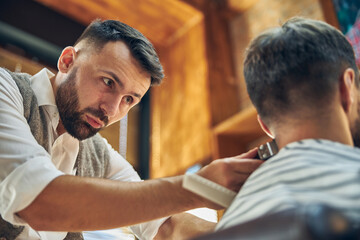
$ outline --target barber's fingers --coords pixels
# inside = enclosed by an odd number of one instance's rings
[[[245,153],[238,156],[222,159],[216,160],[211,163],[200,170],[197,174],[232,190],[238,191],[242,185],[252,172],[256,170],[263,162],[262,160],[252,159],[256,156],[257,148],[255,148]]]
[[[240,155],[219,160],[217,161],[223,161],[223,164],[218,165],[224,165],[223,168],[225,168],[224,172],[228,172],[224,180],[223,178],[224,183],[226,184],[228,188],[235,191],[239,191],[239,190],[250,175],[265,161],[253,158],[257,156],[257,147],[247,152]]]
[[[224,159],[220,159],[220,161],[225,161],[226,164],[234,171],[238,173],[250,173],[257,169],[264,161],[263,160],[255,159],[256,155],[257,157],[257,152],[258,148],[253,148],[247,152],[233,157],[229,157]]]
[[[206,167],[205,171],[201,171],[197,174],[201,175],[204,174],[203,176],[228,188],[235,191],[238,191],[242,185],[252,172],[256,170],[262,163],[262,160],[248,159],[225,158],[227,159],[216,160]]]
[[[239,168],[237,165],[238,169],[233,168],[233,171],[228,171],[228,174],[222,179],[225,186],[230,189],[234,191],[239,191],[242,186],[248,178],[252,173],[254,171],[262,164],[262,160],[244,160],[240,166]],[[252,163],[251,161],[256,161],[256,163]],[[246,163],[243,162],[246,161]]]
[[[255,158],[257,156],[257,152],[258,148],[256,147],[252,149],[245,153],[243,153],[239,155],[233,157],[233,158],[242,159],[250,158],[251,159]]]
[[[249,177],[251,174],[252,173],[245,174],[247,173],[240,173],[242,174],[237,174],[235,178],[231,178],[234,180],[232,182],[228,184],[228,188],[236,192],[238,192]]]
[[[225,160],[227,163],[229,168],[232,169],[232,172],[243,174],[247,174],[251,173],[257,169],[264,161],[263,160],[255,159],[244,159],[232,158],[228,158]]]

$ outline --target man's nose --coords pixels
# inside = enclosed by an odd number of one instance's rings
[[[120,109],[120,107],[122,96],[117,96],[119,97],[113,97],[108,99],[101,104],[100,107],[106,116],[110,117],[114,117],[115,116],[119,113]]]

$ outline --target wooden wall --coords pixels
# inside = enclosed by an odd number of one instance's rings
[[[30,60],[29,59],[14,53],[2,48],[0,48],[0,67],[6,68],[10,70],[11,71],[24,72],[32,75],[36,73],[41,70],[44,66],[43,65]],[[48,65],[47,68],[48,68],[53,71]]]
[[[240,101],[239,103],[237,84],[235,79],[236,75],[235,65],[233,64],[232,53],[231,36],[229,30],[229,21],[231,18],[231,12],[227,3],[227,1],[201,0],[185,0],[183,1],[199,10],[204,15],[204,25],[206,37],[202,44],[205,45],[208,65],[209,67],[208,84],[208,88],[211,98],[209,98],[209,104],[211,116],[211,126],[215,126],[217,124],[230,117],[235,113],[239,111]]]
[[[151,95],[151,177],[157,177],[182,173],[190,166],[211,157],[210,144],[210,124],[209,99],[207,81],[207,65],[204,42],[205,41],[204,28],[202,18],[201,18],[182,36],[170,46],[165,49],[160,47],[159,51],[164,68],[167,76],[163,84],[159,87],[153,87]]]

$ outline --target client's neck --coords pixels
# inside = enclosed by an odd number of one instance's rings
[[[318,116],[311,118],[299,120],[300,119],[294,120],[285,121],[280,125],[276,126],[275,131],[275,135],[277,144],[279,149],[292,142],[298,141],[306,139],[325,139],[353,146],[353,142],[350,130],[349,122],[344,113],[339,112],[332,114],[328,115],[332,117],[322,117],[322,118]]]

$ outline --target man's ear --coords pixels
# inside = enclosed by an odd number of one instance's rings
[[[267,126],[263,121],[259,115],[257,115],[257,119],[259,123],[259,124],[264,132],[271,138],[274,139],[274,137],[271,132]]]
[[[76,55],[76,51],[74,47],[69,46],[64,49],[63,50],[58,60],[57,66],[59,71],[65,73],[67,73],[73,64],[75,60]]]
[[[356,88],[355,84],[355,73],[353,69],[351,68],[347,68],[342,75],[339,83],[341,103],[345,113],[349,113],[351,105],[354,103],[354,92]]]

